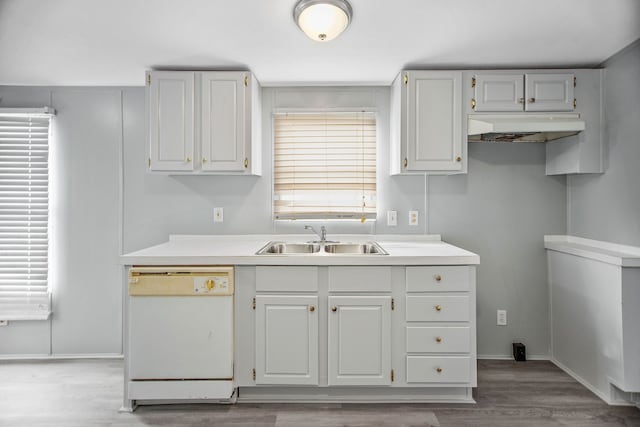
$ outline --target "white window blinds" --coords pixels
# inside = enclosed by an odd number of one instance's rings
[[[48,264],[49,172],[48,164],[49,148],[49,116],[41,114],[36,115],[24,114],[17,115],[0,112],[0,320],[42,319],[48,317],[50,312],[50,298],[48,286]]]
[[[274,115],[274,218],[279,219],[329,219],[352,218],[358,219],[375,218],[376,214],[376,117],[374,112],[320,112],[316,113],[279,113]]]

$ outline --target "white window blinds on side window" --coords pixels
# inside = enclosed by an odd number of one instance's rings
[[[49,207],[49,118],[45,115],[6,115],[0,112],[0,320],[42,319],[48,317],[50,312],[50,299],[48,285],[48,229]]]
[[[376,217],[376,117],[374,112],[320,112],[316,113],[279,113],[274,115],[274,219],[338,219],[345,218],[362,219]]]

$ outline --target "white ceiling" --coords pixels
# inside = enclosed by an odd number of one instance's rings
[[[350,0],[354,13],[352,24],[340,37],[330,43],[318,43],[307,38],[292,21],[294,0],[0,0],[0,85],[144,85],[144,70],[154,68],[251,69],[263,85],[302,84],[388,84],[402,68],[489,67],[552,67],[596,65],[640,37],[640,0]]]

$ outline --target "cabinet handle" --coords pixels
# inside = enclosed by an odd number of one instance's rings
[[[442,342],[442,338],[440,337],[436,337],[435,340],[437,343],[441,343]]]
[[[531,98],[530,98],[526,101],[529,103],[535,103],[536,101],[537,100],[533,97]]]
[[[335,306],[334,305],[331,309],[332,312],[336,312],[337,311],[337,307]]]
[[[443,310],[442,309],[441,305],[436,305],[435,308],[435,310],[439,312],[439,311]]]
[[[192,158],[188,157],[185,159],[186,163],[190,163],[191,161],[191,159]]]
[[[441,275],[435,275],[434,278],[436,282],[440,282],[442,279]]]
[[[442,373],[443,369],[441,367],[437,367],[439,368],[436,368],[436,370],[438,373]]]
[[[312,312],[316,311],[315,310],[315,305],[314,307],[313,305],[309,307],[309,311]]]

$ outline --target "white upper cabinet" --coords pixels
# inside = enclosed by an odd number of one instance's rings
[[[164,71],[155,73],[147,76],[149,109],[149,140],[150,144],[149,161],[149,169],[160,171],[193,171],[194,164],[194,73]]]
[[[574,74],[518,73],[510,73],[492,74],[478,73],[473,78],[472,83],[475,87],[474,97],[472,101],[472,107],[475,112],[549,112],[574,111]]]
[[[441,174],[466,172],[466,144],[463,144],[462,129],[461,86],[462,71],[404,71],[396,79],[392,87],[391,127],[392,143],[391,174],[414,173],[430,173]]]
[[[153,71],[147,73],[149,125],[149,170],[154,171],[166,171],[179,173],[238,174],[257,175],[261,174],[260,143],[260,87],[249,71],[220,71],[202,72],[180,71]]]

